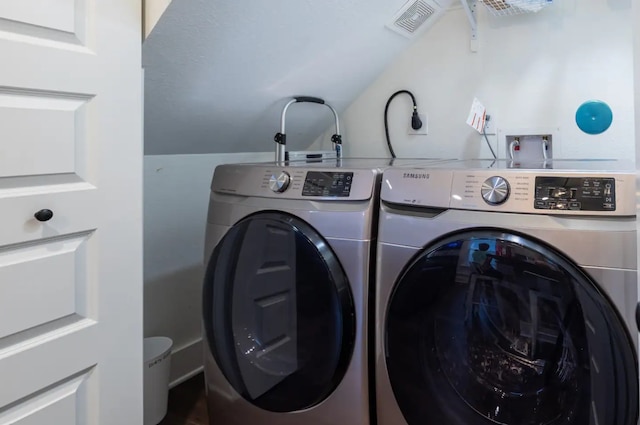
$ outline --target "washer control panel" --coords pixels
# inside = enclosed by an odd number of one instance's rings
[[[307,171],[302,190],[302,196],[323,197],[349,197],[354,176],[354,172],[315,171]]]
[[[541,170],[535,169],[505,170],[481,169],[445,169],[446,164],[441,168],[392,168],[384,172],[381,190],[381,201],[393,204],[461,210],[479,210],[547,215],[590,216],[636,216],[636,170],[622,171]]]
[[[535,196],[534,209],[557,210],[598,211],[616,211],[616,204],[615,179],[603,177],[548,177],[536,176],[535,181]]]

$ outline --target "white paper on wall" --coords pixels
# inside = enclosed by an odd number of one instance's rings
[[[472,127],[481,134],[485,125],[486,113],[486,109],[483,105],[478,99],[474,97],[470,112],[468,117],[466,123]]]

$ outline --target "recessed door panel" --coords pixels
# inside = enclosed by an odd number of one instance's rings
[[[61,174],[72,174],[76,172],[76,160],[87,161],[78,154],[86,149],[85,116],[83,105],[92,97],[88,95],[69,97],[16,91],[3,93],[0,87],[0,136],[3,140],[0,150],[0,177],[10,177]]]
[[[84,422],[82,415],[78,415],[78,408],[92,383],[92,370],[82,372],[77,376],[54,385],[43,393],[37,393],[27,397],[9,409],[0,414],[0,423],[15,425],[39,425],[44,423],[78,425]]]
[[[4,0],[0,6],[0,15],[5,19],[41,27],[48,28],[71,33],[74,31],[75,15],[75,0],[59,0],[55,1],[47,0]]]
[[[82,262],[86,255],[86,235],[65,240],[58,240],[27,247],[0,252],[0,339],[67,316],[78,315],[78,320],[89,313],[86,308],[87,276]],[[57,279],[50,279],[55,275]]]

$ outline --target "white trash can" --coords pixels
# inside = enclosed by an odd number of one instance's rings
[[[170,372],[172,340],[167,337],[150,337],[144,339],[144,425],[156,425],[161,422],[167,412],[167,408]]]

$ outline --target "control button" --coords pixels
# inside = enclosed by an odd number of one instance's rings
[[[535,208],[542,209],[548,209],[548,205],[546,201],[536,200],[535,203]]]
[[[567,209],[568,205],[566,202],[558,202],[557,201],[555,209],[560,209],[564,210]]]
[[[556,203],[555,201],[552,201],[548,202],[548,204],[549,208],[554,209],[556,207]]]
[[[269,180],[269,186],[272,191],[277,193],[281,193],[285,191],[288,187],[291,179],[289,174],[283,170],[278,176],[272,174]]]
[[[580,210],[581,208],[581,203],[579,202],[570,202],[569,204],[569,208],[573,210]]]
[[[563,187],[559,187],[561,188],[557,188],[550,190],[550,195],[548,196],[555,198],[560,198],[565,196],[567,192],[565,188]]]
[[[481,188],[481,195],[485,202],[490,205],[498,205],[504,203],[508,199],[510,192],[510,187],[508,181],[502,177],[498,176],[493,176],[484,181]]]
[[[603,209],[615,209],[614,204],[610,203],[604,203],[603,205]]]

